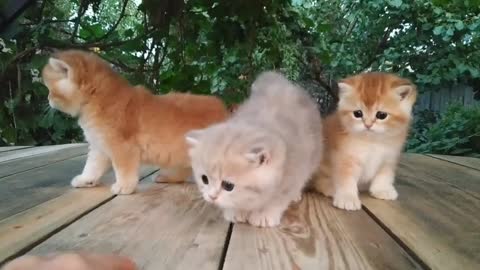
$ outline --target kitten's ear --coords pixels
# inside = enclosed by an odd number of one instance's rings
[[[200,142],[202,135],[205,132],[202,130],[192,130],[185,134],[185,136],[186,142],[191,146],[196,146]]]
[[[402,85],[395,88],[394,89],[395,93],[399,96],[401,101],[406,99],[406,98],[410,96],[416,92],[415,86],[410,84],[406,85]]]
[[[350,85],[344,82],[339,82],[338,84],[339,96],[342,96],[349,93],[353,91],[353,87]]]
[[[270,163],[269,162],[271,157],[270,153],[265,147],[261,146],[256,146],[258,147],[253,147],[249,152],[245,154],[246,159],[251,163],[256,165],[257,166]]]
[[[61,74],[64,74],[65,77],[68,77],[69,73],[70,73],[71,67],[65,62],[61,60],[56,58],[50,57],[48,61],[48,63],[52,68],[55,71]]]

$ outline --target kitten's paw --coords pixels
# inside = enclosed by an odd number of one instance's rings
[[[361,209],[361,202],[357,194],[335,194],[335,195],[333,199],[333,205],[338,208],[348,210],[357,210]]]
[[[72,186],[77,188],[88,187],[92,187],[97,186],[98,182],[98,180],[90,178],[91,177],[86,177],[82,175],[78,175],[72,179],[71,184]]]
[[[121,184],[117,182],[111,186],[111,191],[113,194],[122,195],[126,195],[131,194],[135,191],[136,187],[136,183],[132,184]]]
[[[281,215],[277,214],[269,215],[264,214],[266,213],[262,213],[252,212],[248,218],[248,221],[251,225],[259,227],[274,227],[279,225],[281,221]]]
[[[237,223],[244,223],[247,221],[247,217],[246,213],[242,211],[224,210],[224,212],[223,214],[225,219],[230,222]]]
[[[371,189],[370,192],[371,196],[379,199],[388,200],[396,200],[398,197],[398,193],[394,187],[393,186],[389,186],[389,187],[381,189]]]

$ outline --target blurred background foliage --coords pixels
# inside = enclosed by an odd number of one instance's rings
[[[74,48],[95,51],[108,61],[133,84],[144,84],[157,93],[165,93],[171,90],[218,95],[228,104],[241,102],[248,94],[248,86],[259,72],[268,69],[277,69],[304,86],[316,99],[323,114],[335,109],[337,85],[336,81],[346,76],[365,71],[383,71],[394,72],[415,82],[421,91],[430,91],[442,86],[465,84],[474,88],[476,100],[480,98],[480,0],[373,0],[369,1],[357,0],[258,0],[254,1],[236,0],[47,0],[38,0],[29,8],[7,29],[0,34],[0,145],[27,144],[41,145],[82,141],[82,134],[74,120],[47,108],[47,90],[41,83],[40,72],[49,54],[58,49]],[[446,112],[418,111],[407,147],[410,151],[468,155],[478,155],[480,151],[479,140],[480,108],[452,104]]]

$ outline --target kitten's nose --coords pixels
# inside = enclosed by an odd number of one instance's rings
[[[217,196],[209,194],[208,196],[210,199],[214,201],[217,197]]]
[[[373,123],[367,124],[366,123],[364,124],[367,129],[370,129],[373,125]]]

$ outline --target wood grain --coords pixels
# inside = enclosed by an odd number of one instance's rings
[[[0,264],[6,259],[14,255],[50,234],[62,226],[71,222],[80,216],[115,196],[110,191],[109,185],[114,182],[114,178],[113,171],[103,177],[103,186],[85,189],[68,189],[65,194],[8,218],[0,221]],[[143,166],[140,173],[143,178],[155,171],[154,167]]]
[[[458,156],[438,155],[428,155],[435,158],[440,159],[454,163],[468,167],[476,170],[480,170],[480,159],[478,158],[466,157]]]
[[[313,269],[317,270],[326,269],[421,269],[364,211],[349,212],[332,207],[330,200],[317,194],[306,193],[300,204],[290,207],[279,228],[257,228],[247,225],[234,225],[233,230],[224,266],[224,270],[251,269]]]
[[[464,189],[469,186],[480,185],[477,171],[461,166],[428,157],[420,158],[415,155],[408,155],[401,161],[397,175],[397,188],[400,195],[397,201],[383,201],[364,196],[363,205],[432,269],[477,269],[480,264],[480,200]]]
[[[74,157],[87,154],[88,150],[88,146],[84,144],[72,144],[72,145],[61,147],[49,147],[40,149],[44,151],[39,151],[27,153],[19,153],[4,157],[10,159],[0,162],[0,178],[43,166]]]
[[[405,154],[401,161],[402,168],[403,168],[409,171],[414,171],[423,177],[424,181],[435,182],[440,183],[451,188],[462,190],[479,199],[480,199],[480,171],[472,169],[449,162],[433,158],[428,156],[416,154]]]
[[[219,211],[211,205],[207,205],[198,193],[196,185],[188,184],[156,184],[144,180],[138,193],[127,196],[119,196],[98,208],[38,246],[29,253],[34,254],[47,254],[55,252],[86,250],[93,252],[106,253],[116,253],[129,256],[136,262],[140,269],[150,269],[154,270],[163,269],[218,269],[223,248],[229,224],[223,220]]]
[[[47,146],[31,147],[27,147],[19,150],[0,153],[0,163],[3,162],[28,157],[44,154],[50,152],[74,147],[83,146],[88,146],[88,145],[84,143],[81,143],[77,144],[69,144],[55,145]]]
[[[86,156],[82,156],[69,159],[31,170],[5,177],[0,180],[0,220],[26,210],[37,205],[61,195],[67,190],[71,188],[70,183],[71,178],[81,172],[85,162]]]

